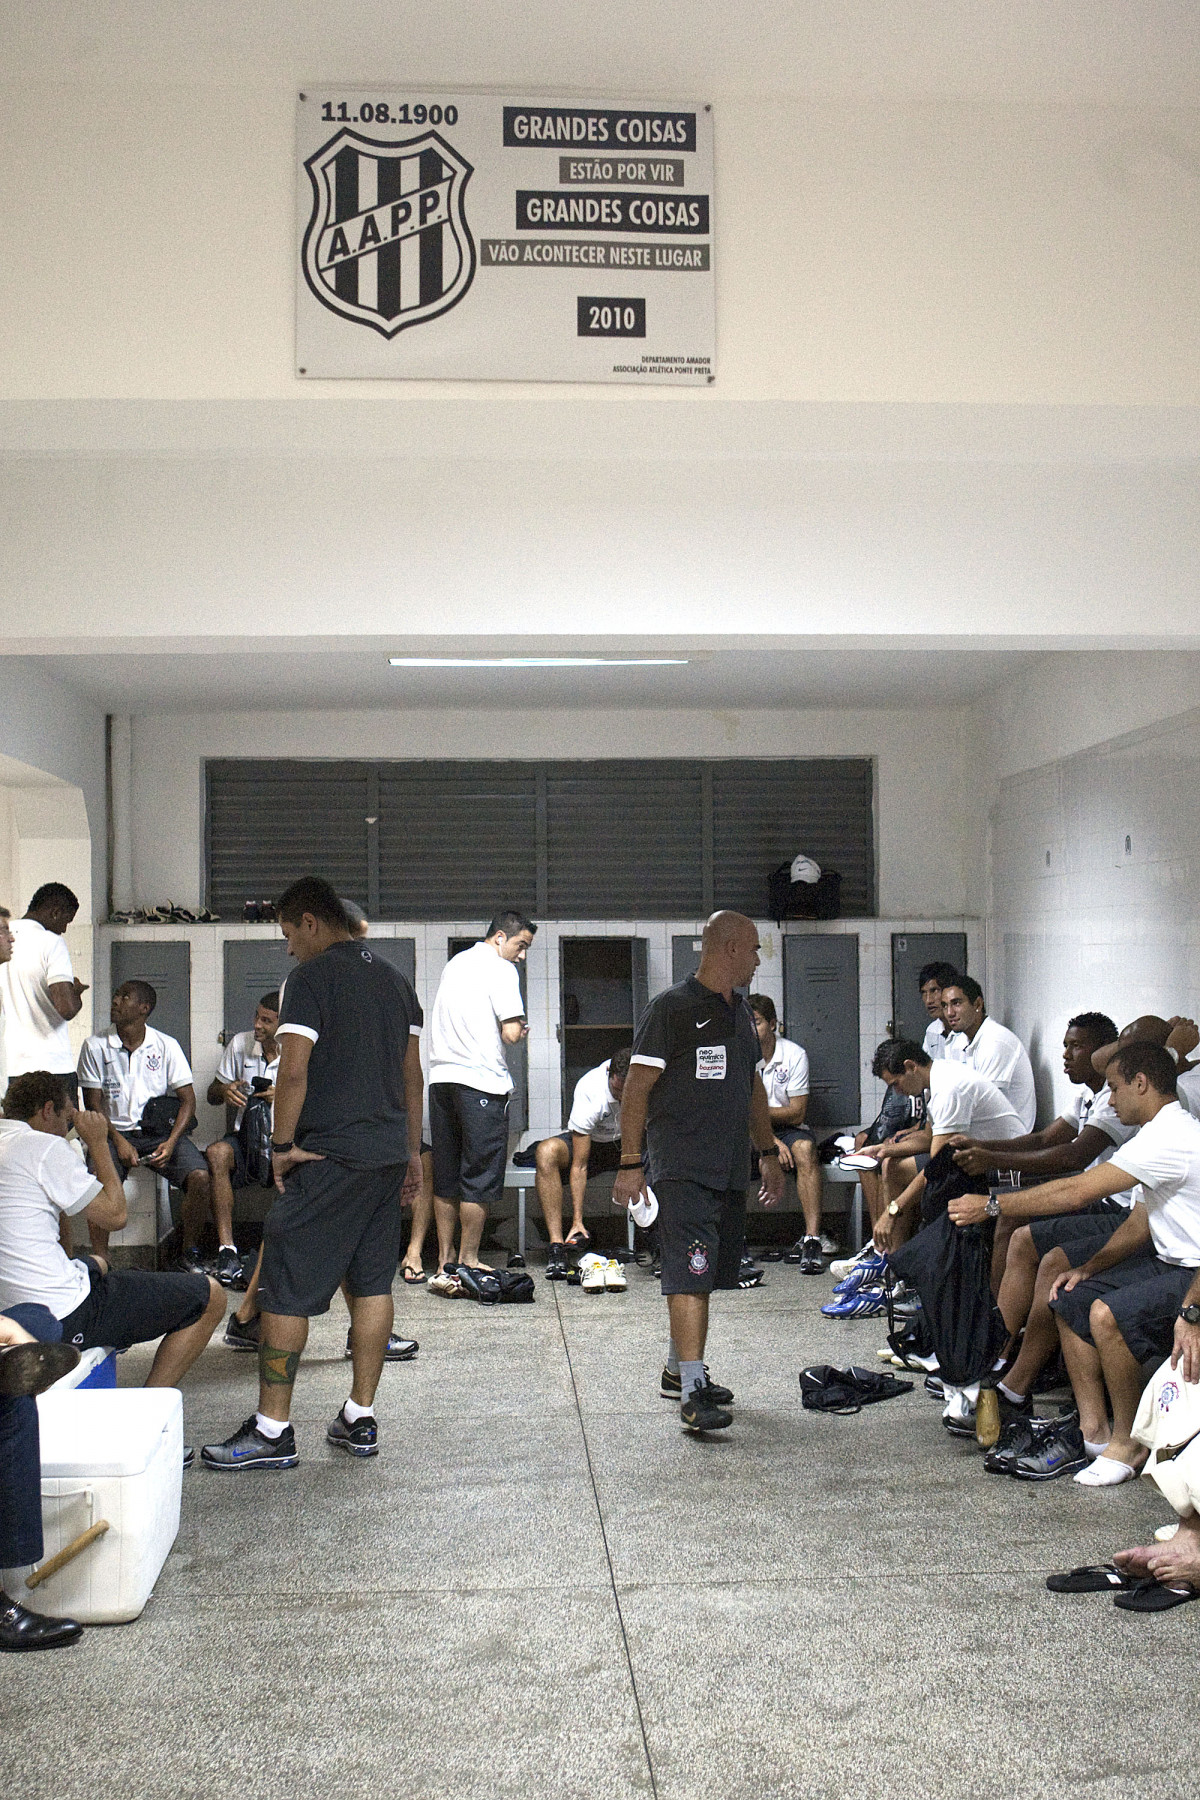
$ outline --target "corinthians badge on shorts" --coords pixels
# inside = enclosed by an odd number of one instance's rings
[[[313,209],[303,240],[303,268],[308,285],[316,298],[336,314],[374,328],[389,340],[408,327],[426,323],[452,308],[467,293],[476,272],[476,249],[465,218],[463,196],[473,168],[439,133],[431,130],[401,141],[380,141],[344,128],[304,163],[313,189]]]

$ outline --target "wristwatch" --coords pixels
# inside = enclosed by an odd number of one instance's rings
[[[896,1201],[893,1201],[888,1204],[887,1211],[891,1217],[898,1217],[901,1209]]]
[[[276,1154],[286,1154],[294,1148],[294,1140],[279,1142],[271,1140],[271,1151]]]
[[[777,1147],[772,1147],[758,1152],[760,1160],[772,1158],[779,1159],[780,1153]]]
[[[989,1195],[985,1208],[985,1216],[989,1219],[994,1220],[1000,1216],[1000,1201],[998,1195]]]
[[[1200,1305],[1193,1303],[1182,1307],[1178,1316],[1185,1322],[1193,1326],[1200,1325]]]

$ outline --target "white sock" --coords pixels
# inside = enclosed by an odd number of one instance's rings
[[[347,1399],[343,1406],[343,1415],[347,1423],[353,1425],[363,1418],[374,1417],[373,1405],[365,1406],[358,1405],[351,1399]]]
[[[231,1244],[221,1244],[219,1247],[219,1252],[227,1249],[232,1251],[237,1255],[236,1246]]]
[[[1103,1454],[1107,1447],[1107,1441],[1104,1443],[1096,1443],[1084,1439],[1084,1448],[1090,1458],[1094,1459]]]
[[[1021,1405],[1027,1396],[1016,1392],[1001,1382],[997,1382],[997,1391],[1012,1404]]]
[[[288,1421],[281,1422],[268,1417],[260,1411],[256,1415],[256,1428],[261,1435],[273,1441],[277,1440],[287,1428]]]
[[[1118,1485],[1133,1478],[1136,1472],[1131,1466],[1114,1458],[1101,1454],[1086,1468],[1078,1472],[1074,1477],[1075,1482],[1081,1485],[1100,1487],[1108,1487]]]
[[[673,1337],[669,1337],[666,1361],[666,1367],[669,1373],[678,1375],[680,1365],[676,1346]]]

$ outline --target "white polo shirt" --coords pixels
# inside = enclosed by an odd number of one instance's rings
[[[24,918],[10,922],[14,945],[11,961],[0,966],[0,1021],[3,1027],[6,1066],[9,1079],[35,1069],[67,1075],[74,1072],[75,1060],[71,1047],[69,1026],[51,1002],[48,990],[52,984],[73,982],[74,974],[65,939],[32,919]]]
[[[1139,1201],[1145,1203],[1154,1252],[1161,1260],[1186,1268],[1200,1267],[1200,1123],[1175,1102],[1170,1102],[1112,1157],[1112,1166],[1136,1178],[1138,1184],[1132,1191],[1131,1205]]]
[[[610,1061],[606,1061],[583,1075],[576,1084],[567,1130],[572,1133],[589,1136],[595,1144],[616,1142],[621,1135],[620,1119],[621,1101],[613,1096],[609,1084]]]
[[[964,1033],[955,1033],[949,1040],[945,1053],[947,1059],[965,1064],[1000,1088],[1023,1123],[1023,1133],[1033,1132],[1036,1119],[1036,1093],[1032,1067],[1027,1052],[1015,1034],[989,1017],[985,1017],[975,1037],[968,1043]]]
[[[267,1062],[261,1045],[255,1037],[252,1029],[234,1035],[225,1047],[214,1078],[225,1084],[241,1082],[249,1086],[255,1078],[267,1079],[274,1085],[277,1077],[279,1062],[278,1046],[273,1062]],[[244,1107],[239,1107],[236,1111],[234,1129],[240,1120]]]
[[[137,1126],[147,1100],[193,1085],[193,1073],[178,1041],[146,1025],[143,1042],[131,1052],[126,1050],[116,1030],[87,1037],[79,1057],[78,1074],[81,1087],[102,1090],[110,1122],[123,1132]]]
[[[60,1218],[80,1213],[103,1191],[102,1186],[64,1139],[33,1129],[27,1122],[0,1119],[0,1311],[25,1302],[43,1305],[59,1320],[81,1305],[91,1288],[88,1266],[67,1256],[59,1241]]]
[[[1085,1084],[1079,1084],[1070,1107],[1061,1116],[1077,1136],[1089,1125],[1103,1132],[1109,1138],[1109,1145],[1087,1166],[1095,1167],[1110,1160],[1116,1147],[1129,1141],[1136,1133],[1137,1127],[1124,1125],[1112,1107],[1110,1086],[1106,1083],[1095,1093]],[[1132,1204],[1123,1193],[1113,1197],[1124,1203]]]
[[[810,1089],[809,1063],[805,1049],[793,1042],[777,1035],[774,1052],[769,1062],[759,1061],[756,1069],[763,1082],[769,1107],[783,1108],[790,1100],[809,1093]]]
[[[928,1121],[934,1137],[962,1133],[982,1141],[1005,1140],[1025,1135],[1026,1127],[997,1086],[962,1063],[946,1058],[931,1064],[929,1079]]]
[[[483,941],[454,956],[447,964],[440,982],[428,1024],[429,1084],[453,1082],[493,1094],[509,1094],[514,1084],[506,1062],[500,1028],[502,1022],[525,1017],[517,965],[503,958],[492,944]]]
[[[923,1044],[924,1052],[934,1061],[944,1058],[949,1040],[943,1020],[931,1020],[924,1035]]]

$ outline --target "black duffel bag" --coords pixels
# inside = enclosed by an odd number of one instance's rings
[[[816,1365],[800,1370],[799,1378],[804,1409],[843,1414],[857,1413],[862,1407],[911,1391],[914,1383],[898,1380],[892,1376],[854,1366],[843,1368],[830,1365]]]
[[[962,1388],[979,1380],[991,1370],[1009,1335],[991,1291],[991,1258],[995,1224],[957,1227],[944,1210],[888,1259],[891,1270],[919,1294],[931,1344],[943,1382]]]
[[[768,915],[778,923],[786,919],[833,919],[840,916],[840,873],[824,869],[816,883],[791,881],[791,861],[780,865],[768,878]]]

